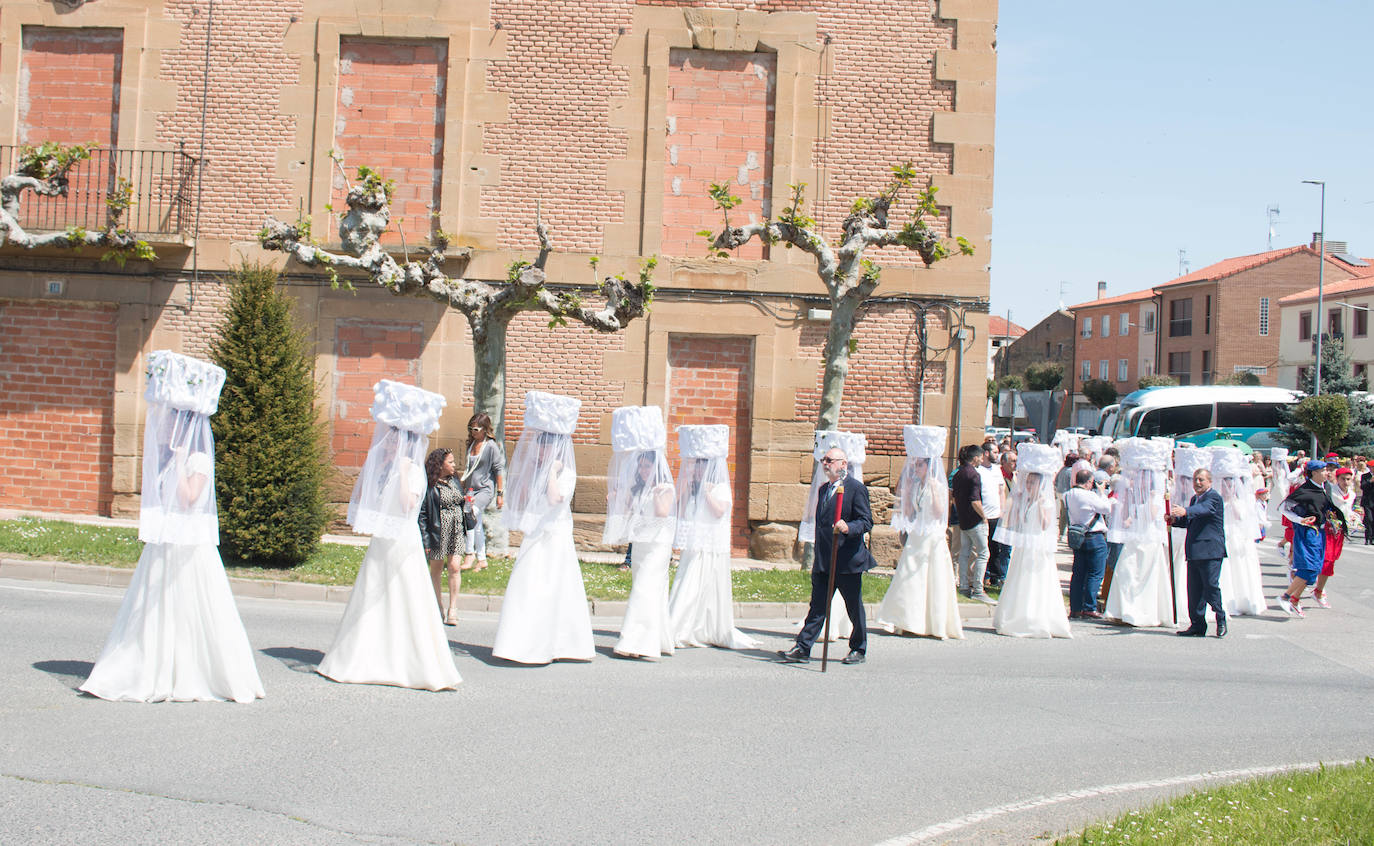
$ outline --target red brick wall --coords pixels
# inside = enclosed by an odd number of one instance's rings
[[[901,455],[904,451],[901,426],[915,422],[920,370],[918,366],[919,345],[915,315],[909,308],[896,304],[880,304],[863,312],[853,335],[858,347],[850,358],[850,369],[846,379],[840,417],[840,430],[865,433],[868,454]],[[815,388],[797,392],[797,419],[813,422],[819,414],[823,370],[821,366],[827,331],[826,323],[808,322],[802,328],[797,366],[809,368],[815,373]],[[925,394],[931,395],[944,393],[947,365],[937,350],[928,353]],[[932,335],[944,332],[945,318],[942,311],[927,314],[927,326]],[[940,346],[932,336],[931,346]]]
[[[712,183],[730,183],[732,193],[742,201],[731,213],[733,222],[758,222],[769,215],[771,195],[776,54],[673,49],[669,59],[665,175],[663,187],[663,228],[662,253],[669,256],[705,256],[707,247],[698,230],[720,230],[722,216],[706,193]],[[734,253],[740,259],[767,258],[767,246],[755,240]]]
[[[674,334],[669,337],[667,403],[668,455],[675,472],[680,467],[676,427],[687,424],[726,424],[731,430],[729,465],[733,488],[732,549],[739,554],[747,554],[750,533],[748,519],[748,487],[750,471],[753,373],[753,341],[752,337]]]
[[[447,42],[443,40],[411,40],[345,37],[341,39],[334,149],[342,155],[352,180],[357,164],[369,165],[396,182],[390,226],[382,242],[400,244],[403,229],[407,245],[423,244],[432,230],[432,213],[440,209],[447,73]],[[345,210],[346,185],[337,168],[333,177],[332,204],[336,210]]]
[[[549,316],[541,312],[527,312],[516,316],[509,328],[507,342],[506,437],[512,447],[523,429],[524,395],[530,389],[576,397],[582,400],[578,424],[572,440],[579,444],[598,444],[600,436],[599,416],[624,405],[624,382],[603,377],[603,358],[606,353],[624,350],[625,333],[600,334],[572,321],[567,327],[549,328]],[[643,321],[635,321],[626,331],[633,333],[643,333]],[[462,400],[471,408],[471,387],[469,383]]]
[[[1108,362],[1108,375],[1106,380],[1115,386],[1120,397],[1134,390],[1141,375],[1140,336],[1139,316],[1142,301],[1137,300],[1095,307],[1074,309],[1077,330],[1076,349],[1077,362],[1074,371],[1066,381],[1071,383],[1075,392],[1081,393],[1083,388],[1082,363],[1085,359],[1091,363],[1090,379],[1101,379],[1100,362],[1105,358]],[[1127,379],[1118,380],[1118,365],[1121,358],[1128,361]],[[1082,338],[1082,327],[1086,318],[1092,321],[1092,338]],[[1111,336],[1102,337],[1103,315],[1110,318]],[[1128,314],[1129,327],[1121,326],[1121,314]],[[1214,302],[1214,320],[1216,306]]]
[[[415,384],[420,372],[420,356],[424,340],[421,324],[393,321],[340,320],[336,323],[335,336],[336,363],[334,393],[330,411],[331,439],[335,465],[351,475],[362,467],[372,440],[374,425],[370,412],[373,401],[373,386],[380,378]]]
[[[112,503],[113,409],[117,309],[112,305],[90,306],[9,300],[0,302],[0,472],[0,505],[8,507],[109,515]]]
[[[21,60],[18,131],[20,143],[40,144],[49,141],[67,144],[95,143],[107,147],[117,144],[123,41],[123,30],[99,28],[57,28],[26,26],[22,30],[23,50]]]

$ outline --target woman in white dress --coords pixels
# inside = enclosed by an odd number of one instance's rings
[[[682,425],[677,430],[681,460],[677,489],[675,547],[682,550],[668,605],[672,631],[676,647],[713,646],[730,649],[757,648],[760,644],[734,627],[730,546],[732,497],[727,463],[729,434],[728,425]]]
[[[167,351],[156,351],[148,355],[146,397],[149,407],[145,429],[139,538],[146,543],[103,650],[81,690],[104,699],[149,702],[159,701],[226,700],[249,702],[264,695],[249,642],[237,611],[218,551],[218,522],[214,490],[213,440],[208,417],[215,412],[226,371],[215,365]]]
[[[570,505],[577,478],[571,435],[575,429],[581,402],[575,398],[530,390],[525,397],[524,427],[509,467],[507,506],[503,515],[508,528],[522,532],[522,542],[505,592],[492,655],[516,663],[545,664],[561,659],[589,661],[595,656],[589,609],[574,543]]]
[[[939,463],[945,449],[947,434],[943,427],[905,425],[903,429],[907,458],[899,480],[892,518],[892,528],[906,536],[893,579],[876,615],[879,626],[890,633],[901,633],[938,638],[964,638],[951,559],[945,537],[948,520],[949,496],[947,483]]]
[[[847,456],[848,476],[863,481],[863,466],[866,455],[866,438],[865,434],[833,430],[821,430],[814,433],[813,466],[813,479],[809,489],[802,520],[799,526],[799,541],[806,543],[814,543],[816,506],[820,492],[828,483],[820,461],[834,447],[843,450]],[[852,632],[852,624],[844,607],[843,599],[837,595],[831,599],[830,629],[829,640],[835,642],[848,639]],[[818,643],[827,640],[824,628],[817,638]],[[835,605],[839,603],[838,614]]]
[[[1243,452],[1233,448],[1212,448],[1212,472],[1215,486],[1224,502],[1224,528],[1226,539],[1226,558],[1222,564],[1219,581],[1227,616],[1262,614],[1266,609],[1261,566],[1258,553],[1259,517],[1250,460]]]
[[[630,543],[632,584],[620,635],[613,652],[622,657],[653,659],[672,654],[674,645],[669,617],[669,568],[674,530],[674,490],[666,456],[666,432],[661,409],[655,406],[629,406],[616,409],[612,416],[612,457],[608,471],[607,517],[601,542],[610,545]]]
[[[1269,525],[1271,535],[1276,534],[1282,541],[1281,520],[1279,512],[1282,503],[1290,491],[1288,463],[1288,449],[1275,446],[1270,452],[1271,463],[1268,481],[1269,491],[1266,503],[1265,517]]]
[[[1199,469],[1211,470],[1213,447],[1197,448],[1189,446],[1177,446],[1173,451],[1173,484],[1168,504],[1186,508],[1194,495],[1193,474]],[[1170,527],[1169,531],[1172,539],[1175,600],[1178,610],[1175,623],[1180,624],[1188,620],[1187,573],[1187,563],[1185,551],[1186,529]]]
[[[1057,543],[1057,516],[1053,479],[1063,462],[1058,450],[1050,445],[1022,443],[1017,449],[1017,467],[1012,487],[1010,508],[1004,511],[995,539],[1012,547],[1011,561],[994,616],[994,627],[998,634],[1019,637],[1072,637],[1054,554]]]
[[[332,645],[317,668],[319,673],[337,682],[392,685],[425,690],[453,689],[461,680],[440,621],[429,602],[433,597],[417,518],[427,486],[423,463],[430,433],[436,428],[446,400],[440,395],[384,379],[375,385],[372,417],[378,422],[372,444],[351,496],[347,516],[355,532],[373,535]]]
[[[1170,569],[1166,546],[1168,530],[1164,522],[1164,505],[1169,453],[1168,443],[1142,438],[1131,438],[1118,442],[1122,471],[1115,487],[1114,512],[1107,531],[1108,543],[1122,543],[1106,602],[1106,617],[1139,628],[1175,624],[1174,600],[1171,596]]]

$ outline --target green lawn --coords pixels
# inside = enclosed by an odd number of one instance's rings
[[[1341,844],[1374,844],[1374,757],[1351,766],[1324,767],[1316,771],[1284,774],[1198,792],[1093,826],[1080,833],[1055,841],[1062,846],[1113,846],[1144,843],[1177,846],[1207,843],[1270,846],[1334,846]]]
[[[122,567],[135,567],[142,547],[135,529],[89,526],[57,521],[24,518],[0,522],[0,552],[33,558]],[[341,544],[323,543],[308,560],[292,568],[266,567],[255,563],[225,559],[227,573],[236,577],[350,586],[354,582],[366,548]],[[785,570],[737,571],[733,573],[733,591],[736,601],[807,602],[810,592],[810,574],[794,569]],[[582,562],[583,576],[588,598],[607,600],[626,599],[630,592],[631,574],[612,565]],[[510,558],[492,558],[485,571],[464,573],[462,593],[497,595],[504,593],[513,562]],[[891,580],[886,575],[872,575],[864,579],[864,597],[867,602],[880,602]]]

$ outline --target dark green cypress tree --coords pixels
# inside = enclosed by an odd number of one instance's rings
[[[1328,335],[1323,340],[1321,386],[1322,395],[1345,395],[1349,403],[1349,427],[1340,443],[1329,447],[1343,455],[1367,454],[1374,450],[1374,406],[1367,391],[1367,378],[1363,375],[1356,377],[1342,338]],[[1287,445],[1290,450],[1311,448],[1311,433],[1299,424],[1292,408],[1281,409],[1279,440]],[[1311,395],[1314,387],[1315,369],[1309,367],[1297,386],[1298,390]]]
[[[332,513],[327,501],[324,430],[316,412],[312,354],[302,331],[293,324],[290,299],[277,288],[278,273],[272,266],[252,263],[235,268],[229,281],[231,294],[228,312],[210,355],[228,373],[217,412],[211,419],[216,445],[216,489],[220,520],[221,547],[228,557],[267,565],[290,566],[305,560],[316,548]]]

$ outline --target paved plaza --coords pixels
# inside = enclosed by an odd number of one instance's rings
[[[339,603],[239,598],[268,697],[253,704],[188,703],[148,705],[104,702],[77,693],[113,621],[121,589],[0,577],[0,700],[5,726],[0,745],[0,840],[9,843],[621,843],[824,844],[1022,842],[1212,781],[1279,766],[1356,759],[1374,752],[1369,714],[1374,678],[1374,548],[1351,544],[1331,585],[1333,610],[1310,609],[1306,621],[1270,614],[1234,620],[1228,639],[1182,639],[1169,632],[1075,623],[1073,641],[1023,641],[995,636],[988,618],[971,619],[962,643],[872,635],[866,666],[783,666],[770,660],[797,629],[794,619],[745,619],[741,625],[765,642],[760,651],[684,650],[656,664],[610,658],[620,619],[594,617],[598,656],[592,663],[517,668],[490,657],[497,614],[471,611],[449,636],[465,683],[454,693],[334,684],[313,672],[343,611]],[[1263,545],[1267,593],[1276,594],[1283,574],[1271,541]]]

